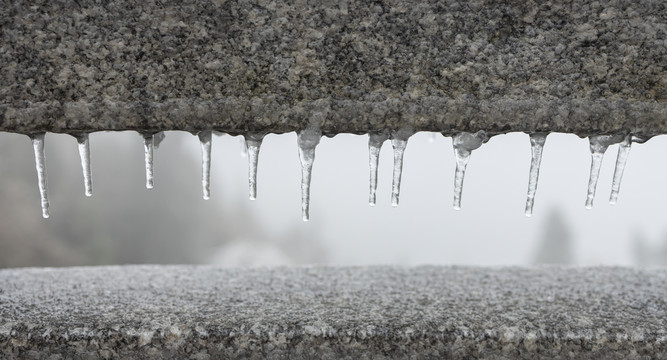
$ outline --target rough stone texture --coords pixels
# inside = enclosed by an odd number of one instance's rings
[[[193,358],[291,358],[355,359],[372,358],[488,358],[667,359],[667,268],[643,269],[598,267],[588,268],[541,267],[531,268],[420,267],[320,268],[231,269],[197,266],[124,266],[81,268],[0,270],[0,357],[5,358]]]
[[[631,133],[646,137],[667,133],[667,12],[665,0],[555,1],[352,0],[334,1],[193,0],[139,1],[60,0],[24,1],[0,0],[0,129],[19,133],[115,130],[218,130],[234,134],[246,132],[289,132],[317,123],[328,136],[342,132],[360,133],[401,128],[445,132],[485,130],[491,134],[515,131],[554,131],[580,134]]]

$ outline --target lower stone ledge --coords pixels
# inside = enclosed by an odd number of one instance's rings
[[[291,267],[247,269],[230,269],[208,266],[115,266],[105,267],[0,269],[0,358],[185,358],[200,359],[233,358],[554,358],[667,358],[667,268],[644,269],[611,267],[489,267]]]

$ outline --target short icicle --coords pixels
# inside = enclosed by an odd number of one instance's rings
[[[240,151],[240,156],[243,158],[247,157],[248,153],[247,152],[248,148],[247,147],[247,139],[244,137],[239,137]]]
[[[591,156],[591,166],[588,186],[587,197],[585,205],[586,209],[592,209],[597,184],[604,154],[609,146],[617,143],[623,140],[623,135],[597,135],[589,137]]]
[[[547,135],[547,133],[534,133],[529,135],[530,136],[531,152],[531,163],[529,175],[529,180],[527,197],[525,209],[525,215],[528,217],[532,216],[533,212],[534,199],[536,193],[543,150]]]
[[[369,166],[370,170],[369,183],[370,183],[369,190],[369,206],[376,206],[376,200],[377,180],[379,160],[379,155],[383,144],[389,137],[389,131],[384,131],[380,133],[373,133],[369,134]]]
[[[264,134],[245,134],[245,144],[247,148],[248,166],[249,194],[249,200],[255,200],[257,196],[257,177],[258,161],[260,149],[263,140]]]
[[[146,183],[146,188],[151,190],[154,186],[153,175],[153,164],[154,142],[154,136],[151,132],[151,134],[143,134],[144,143],[145,161]]]
[[[410,128],[404,128],[391,134],[391,141],[393,149],[394,160],[391,203],[393,207],[397,207],[399,204],[400,188],[402,175],[403,161],[405,151],[409,137],[413,134],[413,130]]]
[[[311,182],[312,169],[315,157],[315,150],[321,139],[322,133],[319,127],[315,126],[311,126],[297,133],[298,151],[302,169],[302,179],[301,183],[302,197],[302,217],[303,221],[309,221],[310,182]]]
[[[78,144],[78,149],[82,168],[84,180],[85,194],[88,197],[92,196],[92,180],[90,160],[89,135],[88,132],[77,136],[76,137]]]
[[[616,163],[613,177],[612,186],[609,202],[613,205],[617,203],[621,182],[631,147],[632,141],[632,135],[627,135],[623,141],[619,145]]]
[[[198,136],[200,143],[202,155],[202,182],[203,200],[210,200],[210,170],[211,158],[212,136],[212,130],[207,130],[205,131],[199,131]]]
[[[38,184],[40,193],[42,213],[43,218],[49,218],[49,204],[47,187],[47,176],[44,147],[45,133],[38,133],[30,136],[33,147],[34,154],[37,173],[38,175]]]
[[[154,134],[153,135],[153,141],[154,149],[158,149],[160,145],[163,141],[165,139],[166,135],[164,131],[161,131]]]
[[[453,136],[453,144],[456,161],[456,166],[454,188],[454,199],[453,206],[455,210],[461,210],[461,200],[464,176],[472,151],[480,147],[488,138],[483,130],[476,133],[461,132]]]

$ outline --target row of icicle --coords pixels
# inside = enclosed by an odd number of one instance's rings
[[[644,140],[630,135],[598,135],[589,137],[592,157],[587,197],[585,205],[588,210],[592,208],[603,156],[610,145],[620,143],[613,178],[610,203],[615,204],[618,197],[621,181],[632,142],[640,142]],[[369,134],[369,150],[370,182],[369,205],[374,206],[376,202],[377,177],[380,150],[383,143],[390,139],[393,148],[394,162],[391,202],[394,207],[399,205],[399,199],[403,157],[409,138],[414,132],[407,128],[399,131],[391,132],[387,131]],[[453,209],[460,209],[464,175],[472,152],[490,139],[483,130],[476,133],[460,132],[453,136],[453,144],[456,162]],[[309,207],[311,174],[315,156],[315,150],[322,136],[321,130],[316,127],[310,127],[297,133],[298,152],[302,168],[302,216],[304,221],[309,221]],[[526,217],[532,215],[543,149],[548,133],[534,133],[529,135],[532,155],[525,212]],[[43,217],[49,218],[49,203],[47,193],[47,180],[44,147],[45,133],[30,135],[34,151]],[[256,179],[259,153],[264,134],[245,134],[245,150],[248,156],[249,199],[256,199],[257,188]],[[212,130],[198,132],[202,154],[202,181],[203,199],[210,199],[210,171]],[[145,156],[146,188],[153,189],[153,153],[164,137],[164,132],[143,134]],[[76,135],[83,173],[86,196],[92,196],[92,181],[90,163],[89,134]]]

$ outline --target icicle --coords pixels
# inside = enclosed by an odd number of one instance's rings
[[[77,138],[79,154],[80,157],[84,180],[85,191],[85,195],[88,197],[92,196],[92,180],[90,162],[89,135],[90,134],[85,133],[75,137]]]
[[[592,155],[587,197],[585,205],[586,209],[592,209],[597,184],[601,166],[604,154],[609,146],[623,140],[623,135],[598,135],[589,137],[591,155]]]
[[[210,199],[210,168],[211,158],[212,136],[212,131],[208,130],[209,131],[201,131],[197,134],[200,141],[201,150],[202,154],[202,183],[203,199],[208,200]]]
[[[461,199],[463,183],[466,169],[472,151],[480,147],[488,139],[484,131],[479,131],[476,133],[460,132],[453,137],[453,144],[456,161],[456,166],[454,190],[454,201],[453,206],[455,210],[461,210]]]
[[[627,135],[623,141],[619,145],[616,163],[613,177],[612,186],[609,202],[614,206],[617,202],[618,196],[620,189],[621,182],[628,156],[631,149],[632,137],[631,135]]]
[[[392,192],[391,203],[393,207],[397,207],[399,204],[400,189],[404,154],[408,139],[413,133],[412,128],[404,128],[396,132],[393,132],[391,136],[391,141],[393,149],[394,159],[393,171]]]
[[[369,179],[370,184],[369,189],[369,206],[375,206],[376,202],[377,178],[378,172],[379,156],[382,145],[389,137],[389,131],[384,131],[380,133],[373,133],[369,134],[369,161],[370,175]]]
[[[321,139],[322,133],[319,127],[312,126],[299,132],[297,136],[297,140],[300,160],[302,168],[302,180],[301,184],[302,194],[302,217],[303,221],[309,221],[310,181],[311,183],[312,168],[315,157],[315,150]]]
[[[258,160],[260,148],[263,140],[264,134],[245,134],[245,143],[247,147],[248,165],[249,193],[249,200],[255,200],[257,195],[257,176]]]
[[[242,158],[246,158],[248,154],[247,151],[247,143],[245,138],[243,137],[239,137],[239,142],[241,150],[240,151],[240,155]]]
[[[533,211],[534,199],[536,193],[539,175],[540,165],[542,157],[543,148],[548,134],[544,133],[533,133],[535,134],[530,134],[531,154],[532,155],[529,176],[529,180],[528,191],[525,209],[525,215],[529,217],[532,216]]]
[[[154,138],[153,134],[143,134],[144,142],[145,160],[146,182],[146,189],[152,189],[154,185],[153,180],[153,164],[154,142]]]
[[[592,209],[595,192],[600,170],[604,152],[592,152],[592,159],[590,173],[586,203],[585,205],[586,209]]]
[[[49,218],[49,203],[47,189],[47,173],[46,169],[44,145],[45,133],[39,133],[30,136],[33,147],[34,154],[37,173],[38,175],[38,180],[41,202],[42,214],[43,218]]]

